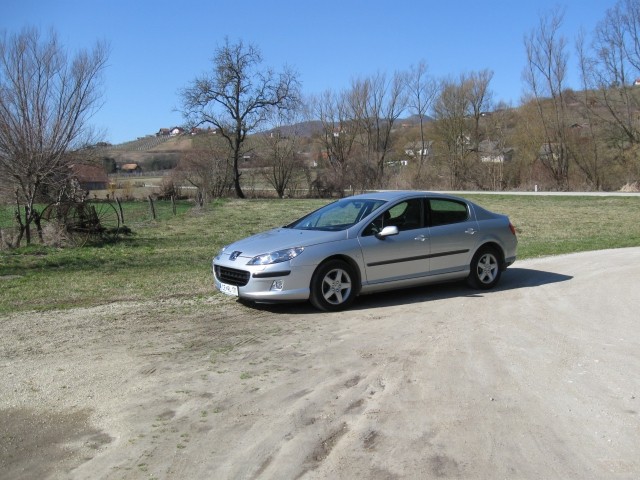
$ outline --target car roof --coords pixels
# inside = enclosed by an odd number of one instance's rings
[[[374,191],[349,197],[346,198],[361,199],[375,199],[387,201],[393,201],[419,196],[424,196],[455,199],[464,200],[460,197],[457,197],[452,195],[434,192],[426,191],[402,190],[383,190],[379,191]]]

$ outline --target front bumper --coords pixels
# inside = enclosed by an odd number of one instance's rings
[[[267,302],[308,300],[310,293],[310,283],[314,270],[314,266],[298,266],[294,268],[287,262],[264,266],[239,265],[235,261],[232,266],[223,261],[214,260],[212,266],[215,288],[223,293],[229,294],[228,290],[223,292],[223,284],[237,287],[237,297],[244,299]]]

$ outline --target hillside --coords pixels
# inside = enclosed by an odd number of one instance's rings
[[[150,136],[143,137],[116,145],[111,145],[104,147],[105,150],[111,152],[164,152],[182,151],[191,149],[192,137],[187,135],[173,136]]]
[[[102,146],[100,152],[101,157],[115,165],[131,164],[134,163],[140,165],[144,171],[163,170],[175,167],[179,160],[182,153],[191,149],[193,137],[187,135],[179,136],[148,136],[116,145],[112,145]]]

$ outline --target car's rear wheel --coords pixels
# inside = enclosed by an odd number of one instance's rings
[[[468,285],[477,289],[492,289],[498,282],[501,275],[499,256],[495,249],[490,247],[483,247],[475,254],[471,262],[469,275],[467,278]]]
[[[311,284],[310,302],[317,308],[324,311],[338,311],[346,308],[354,301],[356,290],[355,279],[355,275],[351,266],[345,262],[340,260],[331,260],[319,266],[312,279]]]

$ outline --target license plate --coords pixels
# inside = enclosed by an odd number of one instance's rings
[[[221,283],[219,289],[221,293],[232,296],[238,296],[238,288],[237,286]]]

